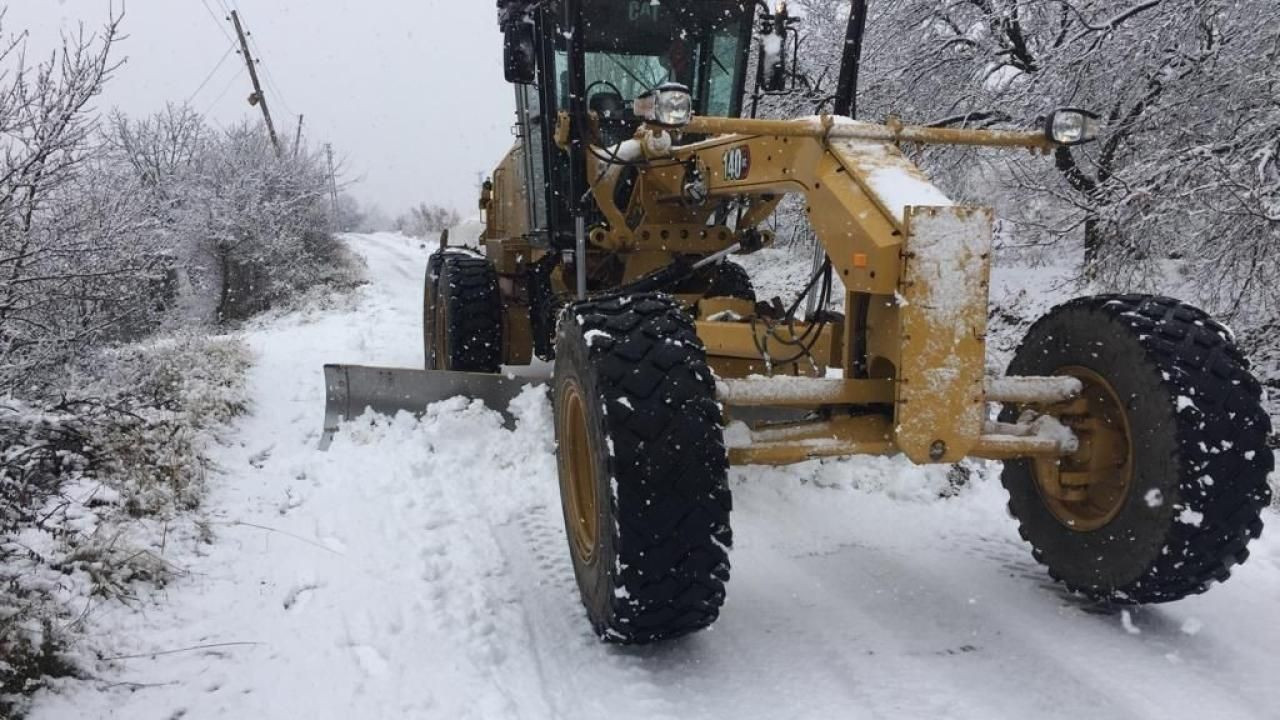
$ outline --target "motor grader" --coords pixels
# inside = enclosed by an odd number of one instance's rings
[[[954,203],[903,153],[903,145],[946,144],[1068,152],[1099,132],[1097,117],[1077,109],[1054,110],[1032,130],[946,128],[851,120],[865,4],[854,1],[840,83],[829,113],[787,120],[752,118],[762,98],[795,88],[796,18],[749,1],[499,0],[507,79],[515,86],[518,140],[482,189],[486,226],[480,248],[440,247],[427,261],[424,318],[425,371],[329,366],[329,430],[367,410],[423,409],[430,401],[467,393],[500,408],[529,382],[514,371],[538,358],[555,363],[551,381],[562,507],[573,566],[589,620],[599,637],[616,642],[651,642],[705,628],[718,618],[730,574],[730,465],[779,465],[861,454],[900,454],[917,464],[952,464],[968,458],[1003,460],[1009,507],[1036,559],[1071,589],[1108,604],[1175,601],[1226,578],[1259,534],[1273,462],[1259,387],[1227,329],[1200,310],[1166,297],[1114,295],[1073,299],[1031,326],[1003,378],[985,373],[993,211]],[[810,281],[790,304],[756,297],[748,275],[730,256],[755,252],[773,240],[764,225],[786,197],[799,198],[822,254]]]

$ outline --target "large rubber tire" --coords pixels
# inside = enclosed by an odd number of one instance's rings
[[[672,298],[657,294],[641,295],[578,303],[567,308],[561,319],[556,348],[555,409],[562,502],[576,578],[593,629],[604,640],[626,643],[645,643],[683,635],[710,626],[718,617],[729,575],[731,496],[727,481],[728,464],[713,376],[693,324]],[[576,543],[575,522],[591,522],[591,518],[575,518],[571,466],[576,449],[581,447],[595,501],[580,506],[594,508],[595,537]],[[580,400],[580,437],[570,428],[574,396]]]
[[[702,269],[679,284],[673,291],[679,294],[700,294],[704,297],[730,297],[755,302],[757,298],[753,284],[748,273],[740,264],[725,260]]]
[[[1248,558],[1247,544],[1262,532],[1260,513],[1270,501],[1267,479],[1275,460],[1265,446],[1271,423],[1261,404],[1261,389],[1227,329],[1201,311],[1169,298],[1134,295],[1111,295],[1078,299],[1056,308],[1032,326],[1009,368],[1009,375],[1052,375],[1072,366],[1092,371],[1109,383],[1130,427],[1133,470],[1129,488],[1115,516],[1100,527],[1086,531],[1071,528],[1050,510],[1029,461],[1006,462],[1002,480],[1010,496],[1009,508],[1038,561],[1046,565],[1052,577],[1097,600],[1125,604],[1167,602],[1200,592],[1230,576],[1230,568]],[[1002,419],[1012,422],[1016,411],[1007,408]]]
[[[470,253],[455,251],[436,252],[429,258],[424,293],[424,353],[426,369],[489,373],[499,372],[503,357],[502,338],[503,308],[496,269],[487,259]]]

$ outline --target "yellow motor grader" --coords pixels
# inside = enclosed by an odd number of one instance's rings
[[[485,184],[483,248],[442,247],[429,258],[424,295],[425,371],[329,366],[328,430],[366,410],[416,409],[454,394],[476,395],[499,409],[527,383],[509,374],[512,367],[550,359],[561,496],[570,553],[587,615],[600,638],[645,643],[705,628],[717,618],[729,576],[731,465],[797,463],[815,458],[900,453],[915,463],[955,463],[967,458],[1003,459],[1009,506],[1037,560],[1068,587],[1107,603],[1172,601],[1225,579],[1260,532],[1273,462],[1259,387],[1227,329],[1199,310],[1164,296],[1119,295],[1079,298],[1056,308],[1032,326],[1003,378],[985,374],[993,210],[953,204],[899,148],[905,144],[956,144],[1063,152],[1099,132],[1096,116],[1073,108],[1053,112],[1033,131],[958,129],[852,121],[864,3],[854,2],[840,84],[829,113],[783,121],[750,118],[761,99],[794,86],[795,18],[747,0],[499,0],[507,79],[515,85],[519,140]],[[800,198],[823,256],[794,303],[761,302],[733,255],[752,253],[773,241],[762,225],[788,196]],[[755,89],[747,93],[748,65],[755,64]]]

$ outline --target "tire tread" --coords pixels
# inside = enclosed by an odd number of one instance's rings
[[[625,643],[645,643],[679,636],[710,626],[718,617],[729,575],[731,494],[727,482],[727,465],[713,378],[693,324],[674,301],[663,294],[645,294],[578,303],[567,308],[562,325],[572,321],[589,341],[590,360],[598,372],[609,437],[615,454],[609,459],[617,490],[611,502],[618,562],[609,570],[614,591],[607,621],[596,628],[603,639]]]
[[[1199,309],[1168,297],[1122,294],[1078,298],[1058,307],[1032,326],[1027,337],[1035,336],[1039,325],[1058,313],[1070,312],[1104,316],[1121,323],[1135,334],[1149,361],[1160,371],[1177,420],[1175,464],[1180,470],[1179,484],[1182,506],[1203,515],[1199,525],[1172,521],[1163,552],[1142,576],[1126,587],[1107,590],[1104,599],[1122,603],[1165,602],[1204,592],[1212,583],[1225,581],[1234,566],[1248,558],[1247,543],[1262,533],[1261,511],[1271,502],[1267,478],[1274,468],[1274,455],[1265,448],[1271,421],[1261,405],[1261,386],[1251,373],[1249,361],[1236,346],[1231,331]],[[1099,590],[1067,583],[1070,589],[1098,597]],[[1030,543],[1030,534],[1020,520],[1019,534]],[[1035,549],[1036,560],[1044,564],[1044,553]],[[1204,476],[1214,479],[1208,487],[1200,481]],[[1050,566],[1050,576],[1063,581]]]

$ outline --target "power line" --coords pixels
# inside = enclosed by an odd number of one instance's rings
[[[255,84],[255,95],[261,107],[270,132],[275,143],[275,132],[271,125],[271,119],[266,107],[266,100],[261,88],[258,84],[257,71],[260,70],[263,78],[275,97],[289,114],[295,114],[292,107],[286,100],[267,63],[263,62],[264,56],[258,43],[250,32],[241,30],[237,19],[238,3],[234,0],[215,0],[216,4],[237,24],[237,32],[241,32],[241,45],[248,67],[248,71]],[[208,0],[201,0],[212,17],[216,17],[208,4]],[[220,31],[234,44],[233,40],[219,22]],[[219,97],[225,94],[225,89]],[[220,62],[225,61],[225,56]]]
[[[250,103],[257,106],[261,110],[266,127],[277,156],[281,155],[281,147],[269,108],[267,99],[263,92],[260,82],[256,64],[242,23],[238,12],[233,10],[231,16],[240,44],[248,72],[253,85],[254,93],[250,97]]]
[[[195,98],[208,84],[214,77],[224,64],[226,60],[234,51],[234,47],[229,47],[222,57],[221,57],[212,70],[195,90],[187,97],[186,104],[189,105]]]
[[[257,43],[256,38],[251,31],[245,30],[249,45],[256,59],[255,66],[262,74],[265,83],[279,102],[283,109],[292,115],[296,114],[291,105],[286,99],[279,85],[276,81],[259,43]],[[229,14],[239,10],[237,0],[214,0]]]
[[[209,5],[207,0],[201,0],[201,2],[211,18],[215,23],[226,40],[233,46],[235,45],[235,41],[224,26],[224,20],[220,20],[217,15]]]
[[[239,67],[233,74],[230,80],[214,99],[200,115],[207,115],[230,90],[239,80],[244,69]]]
[[[290,105],[285,99],[267,64],[259,62],[259,65],[263,71],[267,83],[285,110],[290,114],[295,114]],[[257,50],[259,59],[261,59],[261,51]],[[255,48],[257,47],[255,42]]]
[[[270,63],[266,61],[265,55],[252,32],[247,32],[248,39],[254,53],[258,60],[257,64],[262,72],[267,85],[272,91],[283,107],[290,114],[296,114],[284,96],[279,84],[275,81],[274,76],[271,70]]]

